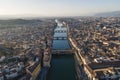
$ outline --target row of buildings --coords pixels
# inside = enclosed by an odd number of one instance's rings
[[[31,23],[23,25],[22,24],[16,25],[12,24],[13,26],[17,26],[11,29],[6,28],[2,30],[4,31],[2,33],[1,31],[0,40],[0,45],[6,47],[4,48],[9,49],[13,52],[12,53],[8,53],[5,55],[1,55],[0,58],[1,58],[0,69],[0,80],[14,80],[12,79],[19,80],[35,80],[37,77],[41,72],[43,67],[50,67],[51,55],[52,37],[53,31],[52,31],[54,27],[55,23],[51,20],[47,19],[48,20],[41,20],[36,23]],[[16,58],[18,59],[17,61],[15,56],[19,56]],[[5,57],[4,60],[3,58],[2,60],[3,56]],[[10,58],[11,60],[8,60]],[[6,61],[7,59],[8,61]]]
[[[78,52],[77,51],[78,56],[80,59],[78,62],[80,63],[78,67],[77,73],[79,77],[78,80],[82,80],[80,79],[87,80],[85,79],[92,80],[119,80],[120,78],[120,18],[118,17],[82,17],[80,18],[71,18],[63,19],[61,20],[68,24],[67,25],[69,29],[69,36],[74,44]],[[82,71],[81,69],[82,66]],[[82,74],[84,73],[85,75]]]

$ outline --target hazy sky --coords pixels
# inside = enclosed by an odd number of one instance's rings
[[[120,0],[0,0],[0,15],[31,15],[35,16],[33,15],[40,16],[73,16],[86,15],[90,15],[97,12],[101,12],[114,11],[120,10]]]

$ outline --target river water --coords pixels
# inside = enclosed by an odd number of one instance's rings
[[[51,64],[51,68],[50,68],[48,76],[48,80],[75,80],[75,64],[74,55],[56,55],[58,56],[53,55],[52,58]],[[63,50],[70,49],[71,48],[67,39],[65,40],[53,40],[53,49],[59,50]],[[59,37],[59,35],[63,36],[66,36],[67,33],[65,31],[64,33],[61,33],[57,34],[59,33],[55,34],[57,33],[54,33],[54,36],[58,36],[57,35],[58,34]],[[64,34],[66,35],[63,35]]]
[[[61,50],[70,49],[70,46],[68,40],[53,40],[53,49],[55,49],[58,50],[56,49]]]

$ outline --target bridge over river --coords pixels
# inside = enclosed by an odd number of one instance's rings
[[[75,52],[72,50],[52,50],[52,54],[54,55],[58,55],[69,54],[67,55],[72,54]]]

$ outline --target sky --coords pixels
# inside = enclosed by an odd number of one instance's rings
[[[0,15],[20,15],[24,16],[28,15],[33,16],[80,16],[91,15],[96,13],[103,12],[116,11],[120,10],[120,0],[0,0]]]

